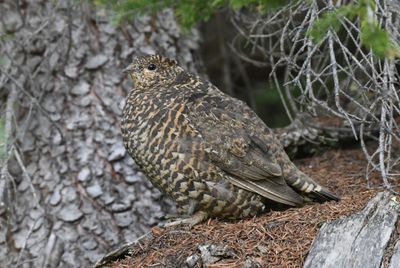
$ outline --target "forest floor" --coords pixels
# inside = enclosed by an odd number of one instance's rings
[[[254,218],[232,222],[212,219],[189,230],[186,226],[163,229],[156,227],[152,228],[152,236],[141,240],[133,247],[132,254],[114,263],[114,267],[186,267],[186,259],[194,254],[200,255],[199,246],[203,244],[214,245],[221,245],[229,249],[227,256],[221,257],[219,261],[205,266],[211,268],[234,267],[257,267],[248,264],[257,262],[260,267],[301,267],[316,235],[323,223],[360,211],[372,196],[381,190],[381,179],[377,173],[369,174],[369,188],[365,176],[366,159],[360,149],[338,149],[323,153],[317,156],[296,161],[299,168],[341,197],[341,201],[321,204],[312,204],[299,208],[294,208],[283,211],[273,211]],[[199,263],[193,267],[202,267]]]

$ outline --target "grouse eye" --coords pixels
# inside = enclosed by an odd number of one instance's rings
[[[147,68],[148,70],[152,71],[156,69],[156,65],[154,64],[149,64]]]

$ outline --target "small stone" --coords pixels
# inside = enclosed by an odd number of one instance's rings
[[[61,200],[61,196],[59,191],[55,191],[51,196],[50,201],[49,199],[49,203],[53,206],[54,206],[58,205]]]
[[[41,175],[45,175],[45,173],[48,173],[50,169],[50,164],[51,164],[47,158],[43,156],[42,156],[39,161],[39,166]]]
[[[61,193],[63,201],[68,202],[72,202],[76,200],[77,198],[77,191],[75,187],[76,186],[67,186],[61,190]]]
[[[85,66],[86,69],[93,70],[98,68],[105,64],[108,60],[108,57],[102,54],[98,54],[100,55],[97,55],[88,60]]]
[[[200,256],[196,254],[189,256],[186,260],[186,266],[187,264],[188,268],[192,268],[195,267],[196,264],[199,263],[200,259]]]
[[[55,82],[53,81],[46,81],[46,83],[45,81],[43,85],[42,83],[42,87],[45,92],[49,92],[50,94],[53,93],[55,86]],[[56,105],[54,105],[54,98],[53,100],[53,104],[57,110],[58,106],[59,107],[56,103]],[[47,98],[51,99],[53,98],[49,97]],[[58,67],[53,67],[56,68]]]
[[[51,155],[52,157],[56,157],[62,154],[66,151],[66,149],[64,145],[60,145],[62,146],[52,146],[50,150]]]
[[[103,131],[108,131],[112,128],[115,127],[108,122],[106,121],[101,121],[99,122],[100,124],[100,129],[105,130]]]
[[[90,128],[90,127],[93,123],[93,117],[90,115],[82,113],[76,123],[78,128],[85,129]]]
[[[140,49],[140,53],[141,52],[144,54],[155,54],[154,48],[152,46],[149,45],[145,46],[140,47],[139,51]]]
[[[111,149],[111,153],[108,155],[107,160],[110,161],[114,161],[122,159],[125,156],[126,152],[126,151],[122,143],[123,142],[117,142],[117,143],[113,145]]]
[[[51,138],[51,134],[49,130],[50,128],[51,130],[51,124],[49,120],[44,116],[40,116],[39,119],[40,128],[39,128],[35,130],[35,134],[38,135],[40,140],[48,142],[47,141]]]
[[[76,120],[75,122],[73,118],[69,118],[68,120],[67,118],[66,124],[66,128],[69,130],[74,130],[76,127]]]
[[[55,31],[56,31],[61,34],[62,33],[65,31],[66,26],[66,22],[60,17],[61,18],[57,18],[57,20],[54,20],[53,24]]]
[[[85,96],[79,99],[79,105],[83,107],[86,107],[90,105],[92,100],[90,95],[86,96]]]
[[[141,231],[139,233],[139,230],[135,228],[125,228],[121,230],[122,237],[123,237],[125,241],[134,241],[138,239],[139,238],[138,234],[144,233]],[[134,220],[134,222],[137,222],[137,220]],[[148,229],[144,230],[146,232],[147,230]],[[134,230],[131,230],[132,229]]]
[[[68,222],[74,222],[82,218],[83,216],[83,214],[76,205],[69,205],[62,208],[57,215],[57,219],[58,218],[63,221]]]
[[[77,47],[75,51],[75,58],[79,60],[82,60],[85,56],[87,52],[88,48],[88,46],[87,45],[83,45],[78,47]],[[75,41],[78,43],[79,43],[82,41],[80,40]]]
[[[91,213],[91,214],[86,213],[86,217],[84,218],[80,224],[82,227],[88,230],[92,233],[92,232],[98,235],[102,233],[102,225],[104,218],[101,219],[103,220],[99,220],[99,214],[95,213]]]
[[[62,117],[60,113],[53,113],[51,114],[50,115],[50,119],[54,122],[59,121]]]
[[[67,161],[62,161],[58,160],[57,163],[58,161],[59,166],[58,170],[60,174],[65,174],[68,170],[68,166],[66,162]]]
[[[103,194],[102,188],[97,184],[93,184],[95,185],[92,185],[86,188],[86,190],[88,193],[92,198],[96,198],[101,195]]]
[[[23,172],[17,160],[13,157],[9,159],[8,164],[8,170],[10,174],[14,177],[15,177],[15,182],[18,183],[23,179],[23,175],[22,177]],[[4,180],[0,180],[0,182],[4,182]],[[1,186],[0,188],[1,190]]]
[[[113,231],[113,228],[112,230],[111,225],[109,225],[108,228],[105,228],[102,234],[102,238],[107,242],[112,245],[116,245],[117,242],[118,244],[119,238],[117,232]]]
[[[201,257],[203,264],[207,265],[210,264],[214,263],[222,259],[223,258],[229,258],[235,256],[235,255],[232,249],[225,245],[202,244],[198,246],[198,250],[199,249],[201,253]]]
[[[90,89],[90,85],[85,81],[82,81],[77,84],[77,85],[72,88],[71,93],[75,95],[85,95],[89,93]]]
[[[78,232],[78,231],[75,226],[68,224],[69,225],[65,224],[61,227],[61,229],[57,234],[61,237],[63,241],[66,241],[70,243],[71,246],[73,242],[74,243],[77,242],[80,237],[80,235]],[[76,267],[78,266],[73,266]]]
[[[51,95],[53,94],[49,94],[49,96],[45,97],[42,103],[43,108],[48,112],[51,113],[55,113],[57,112],[59,107],[58,106],[56,103],[55,99],[54,101],[54,96]]]
[[[134,161],[131,157],[128,157],[124,159],[124,162],[126,165],[131,167],[136,165]]]
[[[62,139],[62,138],[61,134],[57,131],[53,136],[52,134],[52,141],[54,145],[59,145],[61,143]]]
[[[99,176],[97,177],[103,176],[104,172],[103,168],[98,165],[97,164],[94,168],[94,172],[93,170],[95,176]],[[95,163],[100,163],[100,160],[99,160]]]
[[[28,64],[26,64],[30,71],[33,72],[34,72],[34,71],[38,66],[41,62],[42,61],[42,57],[36,56],[31,58],[30,58],[27,63]]]
[[[16,249],[21,249],[25,244],[29,231],[28,229],[22,229],[21,231],[13,233],[13,244]]]
[[[29,212],[29,216],[34,220],[36,220],[42,217],[43,217],[43,211],[35,208],[31,209]]]
[[[2,20],[4,24],[6,32],[14,32],[18,30],[23,24],[21,17],[18,13],[14,12],[5,12],[5,15],[3,12],[2,17],[3,17]]]
[[[37,170],[37,165],[33,163],[30,163],[27,167],[26,169],[28,174],[31,176],[33,176]]]
[[[82,212],[87,215],[92,214],[96,211],[96,209],[93,205],[95,204],[92,202],[82,202],[79,207]]]
[[[95,251],[93,252],[86,253],[86,256],[85,256],[90,262],[91,263],[95,263],[100,259],[105,256],[104,255],[103,253],[99,253]]]
[[[113,97],[114,93],[113,94],[110,88],[114,88],[114,86],[107,86],[105,85],[106,83],[104,82],[104,86],[103,86],[100,88],[96,88],[96,94],[101,100],[102,104],[103,104],[108,107],[109,106],[114,103]]]
[[[116,29],[113,25],[109,24],[105,24],[104,26],[103,24],[102,30],[106,33],[112,35],[116,33]]]
[[[78,68],[75,66],[67,66],[64,70],[65,75],[70,78],[74,79],[78,77]]]
[[[107,192],[103,194],[100,198],[100,199],[106,206],[111,204],[115,201],[115,197],[111,195],[109,195],[111,194]]]
[[[133,48],[127,48],[129,49],[124,49],[121,54],[120,57],[123,59],[128,59],[128,57],[129,57],[134,53],[135,49]],[[128,67],[126,66],[121,69]]]
[[[117,226],[122,227],[127,227],[132,224],[133,220],[132,216],[132,212],[130,211],[126,211],[128,212],[119,213],[115,213],[114,215],[115,221],[116,219]]]
[[[135,183],[141,181],[140,177],[138,175],[134,174],[135,175],[130,175],[124,176],[124,180],[128,183],[132,183],[130,184]]]
[[[127,193],[128,193],[130,194],[126,197],[128,201],[129,200],[134,201],[136,199],[135,192],[136,194],[136,190],[134,186],[129,186],[125,187]]]
[[[123,169],[122,161],[117,161],[113,163],[113,167],[115,172],[120,173],[122,173]]]
[[[201,254],[202,263],[206,265],[207,265],[215,263],[221,259],[221,257],[213,256],[212,256],[210,252],[210,247],[213,245],[199,245],[198,248],[200,250]]]
[[[33,151],[35,149],[35,145],[34,143],[35,139],[32,135],[31,133],[27,133],[25,137],[21,142],[22,142],[22,148],[23,152]]]
[[[122,202],[117,202],[113,204],[112,203],[111,209],[112,211],[117,212],[123,212],[129,210],[131,208],[131,204],[127,202],[121,201]]]
[[[17,188],[19,192],[23,192],[27,190],[29,188],[29,184],[26,178],[24,179],[19,183]]]
[[[111,107],[110,107],[114,114],[118,116],[121,116],[122,114],[122,109],[120,109],[119,104],[115,102],[112,102],[111,105]]]
[[[56,53],[54,53],[50,56],[49,61],[49,69],[54,71],[55,72],[56,70],[56,68],[57,64],[61,61],[59,60],[60,58],[60,54]]]
[[[36,232],[37,231],[42,227],[44,222],[44,218],[42,217],[36,220],[33,229],[32,227],[32,231]]]
[[[81,165],[86,165],[92,161],[94,156],[94,149],[91,145],[91,140],[87,140],[86,144],[79,147],[77,151],[78,156],[77,158],[79,161]]]
[[[90,169],[88,167],[84,167],[78,174],[78,180],[82,182],[89,180],[91,173]]]
[[[96,131],[95,133],[94,140],[98,142],[103,142],[104,138],[105,138],[104,133],[105,132],[100,131]]]
[[[84,248],[88,250],[92,250],[96,249],[97,245],[98,245],[97,241],[93,238],[89,238],[85,240],[82,244]]]

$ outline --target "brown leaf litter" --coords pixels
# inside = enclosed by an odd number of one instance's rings
[[[164,229],[156,227],[152,230],[152,238],[146,238],[140,241],[132,250],[132,255],[114,263],[114,267],[124,268],[139,267],[186,267],[186,258],[198,252],[198,246],[205,243],[228,246],[235,253],[232,257],[224,258],[213,264],[208,264],[208,268],[239,267],[244,267],[246,260],[250,259],[261,267],[301,267],[308,252],[313,240],[323,223],[360,211],[371,197],[380,189],[381,180],[377,173],[370,174],[370,185],[375,189],[368,189],[365,174],[366,161],[361,151],[357,149],[330,151],[316,157],[301,160],[296,163],[303,171],[334,192],[341,196],[341,201],[321,204],[312,204],[299,208],[293,208],[283,211],[272,211],[260,216],[249,219],[231,222],[213,219],[198,225],[189,230],[186,226]],[[201,267],[197,263],[195,267]]]

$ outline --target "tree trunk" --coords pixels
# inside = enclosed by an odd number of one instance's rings
[[[117,28],[110,23],[104,12],[83,1],[7,1],[0,3],[1,19],[0,31],[9,34],[0,38],[0,78],[0,99],[9,105],[9,137],[6,157],[3,161],[0,185],[0,267],[10,267],[19,264],[25,267],[88,267],[110,250],[141,235],[159,220],[172,205],[166,201],[160,202],[160,193],[153,189],[124,150],[120,133],[120,118],[125,96],[132,86],[131,81],[121,73],[135,55],[158,52],[176,59],[189,70],[195,71],[195,59],[199,38],[197,32],[183,35],[176,24],[172,12],[167,10],[153,17],[146,16],[138,18]],[[17,98],[11,98],[13,91]]]

